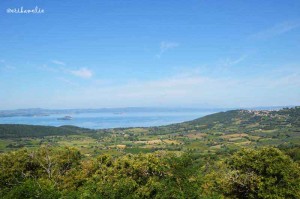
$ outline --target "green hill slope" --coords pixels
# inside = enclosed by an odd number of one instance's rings
[[[79,148],[87,154],[95,154],[109,151],[114,154],[129,153],[151,152],[159,150],[181,151],[188,150],[193,150],[202,153],[233,150],[243,147],[278,146],[291,146],[300,145],[300,107],[269,111],[235,110],[217,113],[210,115],[191,121],[170,125],[146,128],[123,128],[92,130],[71,126],[52,127],[48,126],[18,125],[0,125],[0,151],[15,150],[16,146],[35,147],[42,144],[50,143],[51,145],[66,146],[73,146]]]
[[[224,112],[217,113],[210,115],[191,121],[155,128],[152,129],[158,130],[165,131],[165,133],[179,132],[187,132],[196,130],[207,133],[208,132],[221,132],[226,134],[235,133],[246,133],[250,134],[271,135],[276,135],[279,133],[286,133],[292,135],[300,133],[300,107],[293,108],[288,108],[276,111],[262,111],[240,110],[235,110]]]
[[[35,137],[51,136],[58,135],[74,135],[82,133],[88,133],[93,131],[89,129],[87,129],[81,128],[73,126],[63,126],[59,127],[47,126],[31,125],[11,124],[0,124],[0,138],[14,138]]]

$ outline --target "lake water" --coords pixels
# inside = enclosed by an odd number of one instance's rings
[[[112,128],[123,127],[145,127],[165,125],[169,124],[182,122],[192,120],[210,114],[214,112],[200,111],[194,111],[176,112],[173,111],[169,112],[142,112],[110,113],[94,113],[52,114],[48,116],[24,117],[19,116],[17,117],[0,117],[0,124],[20,124],[43,125],[55,126],[70,125],[94,129]],[[70,116],[74,119],[70,120],[59,120],[56,118],[61,118],[67,115]]]

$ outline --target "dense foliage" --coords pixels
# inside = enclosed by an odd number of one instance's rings
[[[275,148],[263,148],[258,150],[244,149],[237,152],[231,156],[215,160],[188,152],[179,155],[171,152],[162,151],[149,154],[127,155],[116,157],[104,154],[94,158],[87,158],[82,156],[79,151],[71,148],[53,148],[44,146],[34,151],[24,149],[12,152],[1,154],[0,159],[0,198],[7,198],[300,198],[300,181],[299,164],[281,151]]]
[[[212,186],[213,187],[225,196],[232,198],[251,198],[255,199],[260,198],[300,198],[300,181],[299,164],[295,163],[291,158],[279,150],[274,148],[263,148],[259,150],[244,149],[236,153],[225,161],[223,165],[218,165],[218,170],[210,172],[208,179],[214,183]]]

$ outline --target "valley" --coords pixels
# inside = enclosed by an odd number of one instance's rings
[[[110,153],[116,155],[121,155],[127,153],[146,153],[163,150],[180,152],[190,150],[202,154],[221,153],[229,151],[233,151],[243,147],[282,146],[291,146],[300,144],[300,107],[286,108],[274,111],[267,111],[235,110],[216,113],[194,120],[176,124],[155,127],[139,128],[119,128],[94,130],[70,126],[53,127],[47,126],[15,125],[0,125],[0,151],[5,152],[24,147],[31,149],[37,148],[42,145],[61,146],[75,147],[81,151],[87,156],[92,156],[104,153]]]

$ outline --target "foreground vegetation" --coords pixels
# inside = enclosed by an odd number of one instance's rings
[[[0,171],[0,198],[271,198],[300,198],[300,107],[296,107],[273,111],[257,111],[237,110],[218,113],[188,122],[158,127],[142,128],[126,128],[93,130],[70,126],[53,127],[26,125],[0,125]]]
[[[299,161],[295,161],[288,155],[276,148],[262,148],[258,150],[247,149],[241,150],[228,157],[212,159],[208,156],[200,156],[192,152],[188,152],[178,155],[173,152],[161,151],[149,154],[129,155],[114,157],[104,154],[94,158],[85,158],[78,150],[70,148],[50,148],[45,146],[33,151],[24,149],[13,152],[5,153],[0,156],[0,198],[7,198],[271,198],[300,198],[300,184]]]

